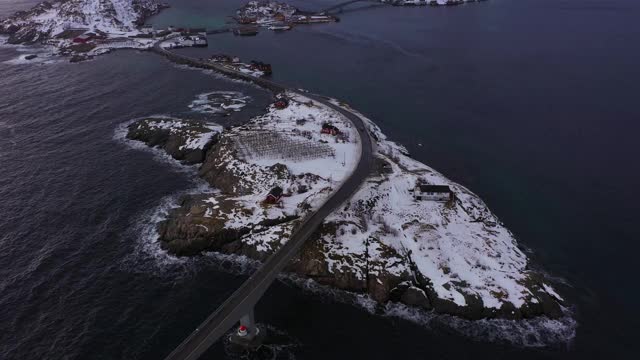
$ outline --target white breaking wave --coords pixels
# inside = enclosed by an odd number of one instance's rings
[[[232,112],[239,112],[251,101],[251,97],[247,96],[240,92],[234,91],[214,91],[197,95],[188,107],[193,111],[208,114],[228,115]]]
[[[569,345],[575,337],[578,324],[572,317],[569,311],[565,309],[565,316],[559,319],[551,319],[543,316],[530,319],[518,320],[496,319],[467,320],[456,316],[437,314],[431,311],[427,311],[397,303],[388,303],[384,308],[384,316],[400,318],[422,325],[428,328],[432,328],[436,325],[443,326],[453,330],[458,334],[475,340],[496,343],[502,343],[525,347],[543,347]]]
[[[454,316],[441,314],[398,303],[390,302],[383,306],[367,295],[353,293],[322,285],[311,279],[303,278],[293,274],[281,274],[278,279],[285,283],[295,285],[316,296],[325,296],[335,301],[351,305],[372,314],[380,316],[398,318],[416,323],[429,330],[435,327],[444,327],[453,331],[458,334],[475,340],[496,343],[502,343],[524,347],[535,347],[568,346],[575,337],[578,324],[572,317],[569,309],[564,309],[566,315],[559,319],[550,319],[546,317],[538,317],[533,319],[517,320],[495,319],[469,320]]]

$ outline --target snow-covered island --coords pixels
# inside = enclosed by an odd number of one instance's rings
[[[289,4],[275,1],[251,1],[236,11],[236,16],[235,18],[238,23],[246,25],[251,24],[266,27],[274,31],[289,30],[293,25],[300,24],[304,24],[325,23],[338,21],[338,18],[330,15],[303,11]]]
[[[8,44],[40,44],[52,46],[61,55],[73,55],[78,60],[107,52],[113,49],[124,48],[146,49],[153,45],[153,30],[143,26],[145,20],[168,6],[155,0],[56,0],[43,2],[27,11],[21,11],[6,19],[0,21],[0,35],[8,35]]]
[[[351,199],[329,217],[288,267],[288,271],[340,289],[369,295],[379,303],[398,302],[436,312],[461,316],[469,319],[496,318],[518,319],[542,316],[557,318],[563,315],[562,299],[545,281],[543,276],[529,269],[527,256],[519,249],[513,234],[500,223],[478,196],[429,167],[410,158],[404,148],[388,140],[376,125],[362,116],[375,142],[376,169]],[[199,173],[216,191],[212,193],[186,195],[157,227],[162,248],[177,256],[190,256],[208,252],[231,254],[263,260],[286,242],[293,229],[305,215],[318,208],[350,173],[359,159],[361,141],[351,122],[333,109],[296,93],[284,93],[262,114],[244,125],[224,130],[178,119],[141,119],[129,125],[129,137],[167,150],[170,154],[190,144],[191,148],[200,147],[202,158]],[[346,104],[334,103],[348,109]]]
[[[486,1],[488,0],[380,0],[381,2],[386,3],[397,6],[427,6],[425,5],[434,6],[450,6],[461,5],[465,3]]]

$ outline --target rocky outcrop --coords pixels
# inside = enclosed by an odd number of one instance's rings
[[[199,171],[200,176],[206,180],[215,188],[220,190],[224,193],[236,195],[241,195],[248,194],[255,191],[258,184],[262,187],[267,188],[273,187],[280,182],[288,179],[291,175],[284,164],[276,164],[268,168],[265,168],[244,162],[240,160],[240,156],[234,144],[235,138],[227,135],[221,139],[208,153],[205,161]]]
[[[191,164],[200,163],[204,161],[206,151],[217,142],[221,130],[220,126],[208,124],[201,121],[166,118],[147,118],[132,123],[128,128],[127,138],[133,140],[141,141],[152,147],[159,147],[175,159]]]
[[[242,238],[246,235],[266,230],[273,227],[293,222],[297,217],[287,216],[271,218],[262,218],[255,222],[250,222],[237,226],[228,226],[229,221],[234,217],[253,217],[255,210],[244,207],[241,202],[224,195],[201,194],[185,196],[178,208],[172,210],[166,220],[159,223],[158,228],[162,247],[172,253],[181,256],[186,256],[199,254],[205,251],[216,251],[230,254],[243,255],[259,260],[263,260],[277,248],[269,251],[257,251],[255,247],[242,242]],[[281,236],[287,236],[284,232]]]
[[[16,13],[11,17],[0,22],[0,34],[4,34],[9,35],[8,43],[13,44],[32,44],[39,40],[43,40],[49,37],[50,33],[50,29],[44,29],[36,25],[31,19],[44,14],[52,9],[52,2],[44,1],[28,11],[20,11]]]

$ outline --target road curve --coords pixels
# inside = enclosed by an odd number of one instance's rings
[[[250,81],[275,92],[290,91],[309,98],[323,104],[340,113],[352,122],[361,140],[361,154],[360,159],[354,171],[341,186],[317,211],[307,216],[294,230],[289,240],[277,251],[273,254],[213,313],[201,324],[170,354],[166,358],[166,360],[196,360],[214,343],[236,324],[241,317],[251,311],[276,277],[296,254],[304,243],[321,224],[325,218],[355,193],[370,173],[373,161],[373,144],[363,120],[357,115],[341,107],[335,105],[322,96],[300,92],[265,79],[254,77],[203,61],[174,53],[160,47],[160,42],[154,46],[153,50],[175,62],[188,65],[217,71],[235,78]]]

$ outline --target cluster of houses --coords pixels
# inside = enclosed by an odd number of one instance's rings
[[[211,63],[219,64],[234,70],[245,73],[250,73],[255,76],[268,76],[272,74],[272,69],[271,65],[260,61],[253,60],[248,64],[241,62],[239,57],[235,56],[231,56],[224,54],[217,54],[212,56],[207,60]]]
[[[386,0],[382,0],[393,5],[406,6],[420,6],[422,5],[439,6],[443,5],[448,6],[460,5],[468,2],[485,1],[487,0]]]
[[[239,23],[243,25],[253,25],[266,27],[270,30],[277,31],[283,31],[290,30],[294,24],[305,24],[335,22],[339,20],[335,17],[323,14],[302,14],[294,7],[287,4],[273,1],[251,1],[242,8],[238,10],[235,19]],[[257,30],[251,32],[252,36],[256,34]]]
[[[240,63],[240,58],[236,56],[232,56],[224,54],[214,54],[209,58],[209,62],[216,63]]]
[[[197,47],[207,47],[208,45],[206,30],[202,28],[190,29],[186,29],[180,28],[176,29],[171,27],[164,31],[168,31],[167,35],[173,33],[180,33],[180,36],[174,37],[168,42],[164,46],[168,48]]]

